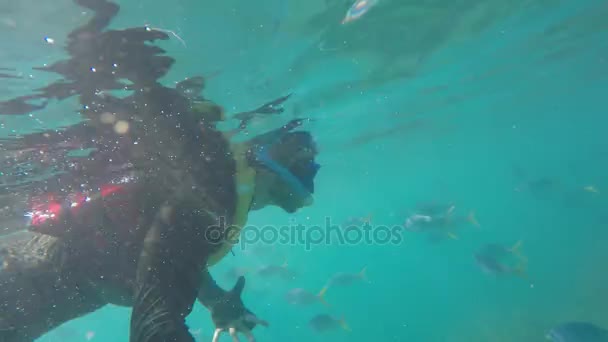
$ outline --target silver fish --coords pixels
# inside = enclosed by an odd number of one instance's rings
[[[327,288],[323,288],[318,294],[314,294],[302,288],[296,288],[287,292],[285,296],[286,301],[290,304],[295,305],[311,305],[319,302],[327,306],[329,306],[327,302],[325,301],[324,296]]]
[[[347,331],[351,331],[351,329],[343,318],[339,319],[329,315],[325,314],[320,314],[315,316],[309,321],[309,325],[311,329],[317,332],[325,332],[341,328]]]

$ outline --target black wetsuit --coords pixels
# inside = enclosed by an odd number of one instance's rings
[[[107,164],[134,165],[128,173],[134,177],[129,186],[129,211],[138,213],[135,223],[125,226],[123,205],[107,206],[102,198],[95,199],[75,213],[68,210],[48,222],[49,234],[27,231],[0,239],[0,342],[31,341],[62,323],[95,310],[109,303],[132,306],[130,342],[193,341],[184,322],[197,298],[210,309],[215,323],[221,325],[248,313],[239,300],[217,286],[206,270],[207,259],[221,246],[215,241],[210,241],[206,233],[224,217],[229,224],[235,213],[237,197],[235,180],[236,166],[225,137],[210,124],[218,114],[212,105],[207,113],[193,113],[190,102],[176,90],[161,86],[155,81],[167,71],[173,60],[155,54],[162,50],[144,44],[144,40],[163,39],[164,33],[141,29],[101,32],[118,10],[117,6],[105,0],[75,0],[94,11],[96,16],[86,25],[71,33],[67,49],[73,58],[52,65],[46,69],[62,74],[66,80],[42,89],[42,94],[27,96],[0,103],[0,110],[17,113],[29,99],[61,99],[77,94],[84,109],[81,114],[90,119],[97,136],[95,142],[96,154],[79,164],[79,170],[69,170],[73,178],[58,176],[47,182],[42,189],[75,187],[85,179],[93,189],[95,177],[103,175]],[[99,116],[109,111],[117,118],[131,123],[129,133],[118,137],[109,126],[99,122]],[[100,95],[99,90],[121,88],[117,81],[121,76],[134,82],[134,93],[126,99]],[[98,65],[95,74],[89,70],[91,65]],[[75,127],[72,133],[79,134],[81,128]]]
[[[232,218],[235,212],[236,194],[234,178],[235,164],[227,149],[227,143],[218,132],[208,132],[204,139],[197,142],[198,152],[212,157],[184,163],[180,168],[162,167],[136,177],[123,192],[107,197],[92,199],[76,211],[69,209],[36,227],[36,231],[49,233],[23,232],[3,238],[0,247],[2,266],[0,273],[0,341],[30,341],[61,323],[92,311],[108,303],[134,306],[131,335],[131,341],[191,341],[184,322],[198,294],[204,305],[219,298],[225,292],[218,288],[205,270],[207,258],[219,248],[218,241],[209,241],[208,228],[218,226],[218,217]]]
[[[36,227],[36,232],[23,232],[2,238],[0,246],[2,265],[0,272],[0,341],[30,341],[62,323],[95,310],[108,303],[120,305],[133,305],[131,341],[192,341],[183,320],[190,312],[197,295],[204,305],[219,300],[224,293],[211,278],[205,268],[208,257],[220,248],[219,241],[210,241],[209,229],[216,229],[219,217],[232,218],[235,211],[236,195],[234,179],[235,168],[227,150],[227,144],[219,134],[210,134],[205,138],[213,143],[201,144],[213,158],[203,158],[198,167],[190,166],[194,172],[183,173],[184,169],[156,169],[155,174],[138,177],[121,192],[105,197],[94,198],[75,211],[70,208]]]

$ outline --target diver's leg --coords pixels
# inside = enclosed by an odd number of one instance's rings
[[[63,323],[93,311],[103,306],[104,302],[89,288],[86,282],[79,282],[66,270],[61,268],[61,248],[59,240],[50,236],[36,233],[24,232],[23,236],[17,237],[2,238],[0,242],[0,342],[30,342]]]

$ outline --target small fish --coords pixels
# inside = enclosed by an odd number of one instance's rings
[[[521,250],[522,242],[520,241],[510,248],[497,243],[487,244],[475,254],[475,259],[478,265],[487,273],[496,275],[503,274],[511,274],[522,277],[526,277],[526,270],[527,258],[522,254]]]
[[[313,317],[309,322],[310,327],[317,332],[325,332],[341,328],[349,332],[352,331],[346,322],[343,318],[338,319],[329,315],[325,314],[320,314]]]
[[[608,342],[608,331],[591,323],[585,322],[568,322],[559,325],[549,330],[545,336],[547,340],[555,342]]]
[[[296,288],[289,291],[285,296],[285,298],[289,304],[296,305],[309,305],[321,302],[321,303],[329,307],[329,304],[325,301],[324,296],[327,290],[326,286],[316,295],[304,289],[300,288]]]
[[[406,219],[403,225],[404,229],[414,232],[424,232],[430,234],[429,236],[433,242],[437,242],[447,238],[458,240],[459,236],[454,231],[466,223],[472,224],[475,228],[481,227],[475,215],[475,211],[470,211],[467,216],[454,215],[456,208],[454,205],[443,206],[433,205],[418,208],[418,212],[411,215]]]
[[[515,189],[515,191],[520,192],[529,192],[532,194],[537,196],[551,193],[555,191],[559,187],[560,183],[555,179],[548,177],[542,177],[531,180],[528,180],[518,185]]]
[[[338,286],[349,286],[358,282],[367,281],[366,271],[367,267],[365,267],[358,273],[349,273],[341,272],[336,274],[330,278],[327,284],[322,291],[326,291],[329,287]]]
[[[585,186],[583,189],[588,192],[592,193],[596,193],[597,195],[599,192],[599,191],[595,186],[591,185],[589,186]]]
[[[372,214],[368,214],[367,216],[363,217],[350,217],[342,223],[341,228],[345,229],[349,227],[354,226],[360,227],[365,225],[369,225],[371,224]]]
[[[87,331],[85,335],[85,339],[88,341],[92,340],[95,336],[95,332],[93,331]]]
[[[359,19],[369,11],[373,7],[378,4],[379,0],[357,0],[349,9],[346,14],[341,23],[341,24],[345,24]]]
[[[430,215],[413,214],[407,218],[404,224],[404,228],[411,231],[420,231],[421,229],[422,228],[418,228],[425,223],[429,223],[433,221],[433,219]]]
[[[269,265],[261,267],[257,272],[257,276],[268,277],[272,277],[276,276],[285,279],[294,279],[294,274],[287,267],[288,265],[286,261],[285,263],[280,266],[273,265]]]

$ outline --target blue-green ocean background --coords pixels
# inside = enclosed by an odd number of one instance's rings
[[[249,225],[285,225],[293,220],[308,225],[323,225],[327,216],[337,225],[351,216],[372,216],[372,224],[402,224],[410,211],[420,202],[454,203],[461,214],[473,209],[482,228],[463,227],[458,239],[431,243],[422,235],[404,231],[400,244],[312,245],[275,245],[270,254],[238,250],[211,271],[225,288],[234,284],[222,275],[234,265],[252,268],[285,262],[298,276],[290,282],[249,275],[244,300],[254,312],[271,323],[271,327],[255,329],[259,341],[543,341],[546,330],[564,321],[584,320],[608,327],[608,203],[608,148],[606,110],[608,78],[608,2],[597,0],[452,0],[383,0],[360,20],[347,25],[339,24],[351,3],[339,0],[222,0],[123,1],[112,29],[147,25],[176,31],[186,45],[175,39],[158,43],[178,61],[164,81],[168,84],[193,75],[210,75],[205,95],[234,113],[254,107],[269,100],[294,91],[283,116],[253,122],[260,132],[280,125],[296,115],[315,119],[308,126],[316,136],[321,150],[315,205],[290,216],[273,207],[250,215]],[[62,58],[66,34],[89,17],[69,0],[46,2],[0,0],[0,66],[17,68],[31,79],[0,85],[1,99],[23,94],[45,84],[53,77],[30,69]],[[85,341],[88,330],[96,333],[91,341],[128,341],[129,309],[108,307],[62,326],[37,341]],[[487,276],[476,264],[473,255],[484,243],[497,242],[512,245],[520,239],[529,261],[529,279]],[[326,299],[332,306],[294,307],[285,302],[284,295],[290,288],[301,287],[317,292],[336,271],[357,272],[366,266],[369,282],[327,291]],[[76,101],[64,101],[33,117],[3,117],[0,135],[61,126],[78,120]],[[353,332],[314,333],[306,323],[316,314],[324,312],[345,318]],[[188,321],[200,341],[210,341],[213,330],[208,313],[198,303]],[[552,185],[534,192],[520,186],[539,179],[550,179]],[[56,44],[45,44],[44,36],[52,37]],[[598,193],[583,190],[594,185]]]

